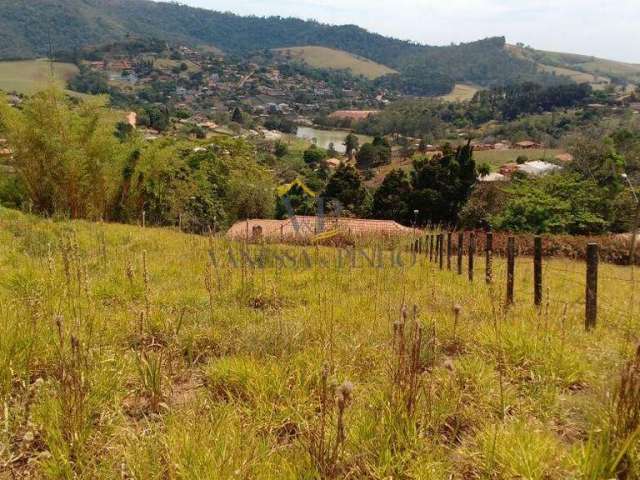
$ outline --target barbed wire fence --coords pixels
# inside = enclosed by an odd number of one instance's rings
[[[624,329],[629,341],[636,326],[636,278],[633,240],[628,265],[601,264],[600,245],[595,242],[587,243],[583,251],[569,249],[560,256],[543,254],[543,236],[526,237],[521,235],[501,235],[502,246],[498,249],[494,249],[494,232],[462,231],[439,231],[426,233],[413,246],[440,270],[448,270],[462,276],[466,275],[469,282],[484,282],[498,288],[504,283],[504,306],[508,307],[514,304],[530,302],[538,308],[547,310],[553,305],[565,311],[569,309],[582,312],[585,330],[592,330],[605,313],[608,319],[616,318],[624,321],[616,322],[614,326]]]

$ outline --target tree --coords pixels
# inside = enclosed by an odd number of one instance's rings
[[[327,153],[329,157],[333,158],[337,156],[338,156],[338,152],[335,150],[335,146],[333,142],[330,142],[328,146]]]
[[[35,210],[48,215],[59,214],[68,215],[72,218],[108,218],[108,209],[116,192],[116,186],[124,160],[124,147],[113,134],[115,126],[106,107],[106,99],[98,97],[88,98],[77,104],[65,97],[62,91],[54,87],[33,95],[23,103],[20,110],[10,107],[5,97],[0,97],[0,130],[9,142],[13,151],[11,162],[23,184]]]
[[[127,122],[118,122],[115,126],[115,130],[114,134],[116,138],[122,142],[128,140],[133,133],[134,129],[132,125]]]
[[[419,159],[414,161],[411,177],[412,191],[410,195],[409,206],[410,210],[419,210],[418,223],[423,224],[432,223],[453,224],[457,221],[458,213],[468,199],[477,178],[477,173],[472,148],[468,142],[465,146],[459,147],[454,153],[447,145],[443,146],[444,156],[431,158]]]
[[[326,157],[326,152],[315,145],[312,145],[304,152],[303,157],[305,163],[313,167],[315,167],[321,163]]]
[[[138,218],[144,207],[149,224],[175,225],[181,217],[184,228],[199,232],[214,224],[221,228],[227,227],[239,219],[252,218],[267,218],[273,215],[275,204],[273,174],[255,161],[253,146],[242,140],[227,138],[213,138],[208,141],[212,148],[194,150],[192,141],[167,138],[146,145],[130,176],[133,180],[126,201],[121,209],[125,218]]]
[[[344,144],[345,148],[345,152],[347,156],[350,160],[353,159],[354,153],[358,151],[359,145],[359,138],[355,134],[349,133],[345,139]]]
[[[94,95],[101,94],[110,93],[111,91],[106,73],[99,71],[95,71],[88,67],[87,65],[81,64],[77,75],[72,78],[69,83],[69,88],[75,91]]]
[[[582,179],[575,173],[558,173],[536,178],[526,178],[515,181],[506,191],[509,198],[502,212],[496,215],[493,222],[497,228],[517,232],[550,233],[566,233],[574,235],[602,233],[609,225],[607,217],[610,210],[611,200],[607,192],[592,179]]]
[[[242,125],[244,120],[243,121],[243,116],[241,110],[237,107],[235,107],[232,114],[231,121],[238,124]]]
[[[287,155],[288,153],[288,148],[287,144],[283,142],[278,140],[275,144],[274,151],[276,157],[281,158]]]
[[[579,173],[582,178],[588,178],[595,179],[599,185],[608,189],[613,194],[618,193],[622,188],[622,184],[620,174],[625,172],[625,158],[617,152],[615,141],[611,138],[602,139],[597,137],[580,136],[573,141],[569,149],[574,158],[572,162],[567,166],[568,170]]]
[[[402,136],[399,140],[399,145],[400,143],[401,150],[400,150],[402,158],[405,159],[410,158],[414,153],[414,149],[410,142],[408,138]]]
[[[353,166],[342,163],[331,177],[323,193],[323,197],[327,203],[338,200],[344,209],[357,215],[367,215],[365,201],[367,196],[367,192],[362,183],[360,176]]]
[[[491,172],[491,168],[489,164],[485,162],[480,165],[477,170],[478,171],[478,175],[482,177],[489,175]]]
[[[315,197],[310,195],[299,185],[293,185],[284,196],[278,197],[276,205],[276,217],[282,219],[287,218],[291,213],[291,211],[297,215],[315,215],[316,206],[315,203]]]
[[[170,121],[170,117],[169,112],[166,106],[156,106],[154,105],[145,107],[143,113],[138,118],[139,124],[147,126],[161,132],[165,131],[169,127]]]
[[[297,127],[292,121],[281,115],[272,115],[266,119],[264,125],[266,129],[273,130],[277,130],[282,132],[287,133],[295,134]]]
[[[366,170],[372,168],[378,164],[378,150],[373,144],[369,143],[365,143],[359,150],[356,155],[356,162],[359,169]]]
[[[359,168],[365,170],[389,163],[391,156],[391,148],[385,140],[377,136],[372,143],[364,143],[356,155],[356,162]]]
[[[373,196],[372,214],[373,218],[394,220],[405,224],[411,220],[411,216],[409,212],[408,202],[411,191],[411,186],[407,175],[405,171],[399,169],[395,169],[386,175],[382,183]]]

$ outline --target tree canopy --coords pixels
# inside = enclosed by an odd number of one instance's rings
[[[114,124],[107,119],[106,99],[102,97],[89,98],[78,104],[70,102],[60,91],[52,87],[33,96],[24,102],[20,110],[10,107],[5,97],[0,96],[0,130],[13,150],[11,164],[15,169],[35,210],[47,215],[60,214],[76,218],[108,218],[110,204],[125,157],[123,146],[114,135]]]

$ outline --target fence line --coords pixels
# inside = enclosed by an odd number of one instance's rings
[[[496,273],[493,262],[495,254],[504,252],[506,260],[505,295],[505,306],[511,306],[515,303],[517,265],[516,258],[526,253],[531,253],[531,270],[525,275],[531,275],[533,290],[532,302],[536,307],[541,308],[544,302],[565,305],[573,305],[584,309],[584,325],[586,330],[592,330],[597,324],[598,312],[603,311],[625,316],[633,316],[634,304],[626,311],[600,298],[598,294],[598,283],[604,281],[623,282],[635,291],[635,280],[633,270],[629,278],[601,273],[599,267],[601,253],[599,244],[594,242],[588,243],[584,253],[573,252],[573,259],[584,258],[585,269],[569,268],[569,262],[565,262],[565,269],[558,268],[545,261],[542,236],[534,236],[532,241],[522,236],[507,236],[506,247],[496,252],[493,233],[489,231],[480,236],[476,231],[440,232],[425,235],[425,245],[430,244],[428,256],[430,261],[436,262],[442,271],[444,267],[444,252],[446,248],[447,270],[452,270],[451,256],[456,255],[457,275],[463,275],[463,256],[467,254],[467,274],[469,282],[473,282],[475,273],[475,260],[478,250],[478,241],[482,242],[485,259],[484,275],[486,284],[490,285],[496,281]],[[552,299],[548,289],[545,297],[544,293],[545,281],[550,275],[557,281],[565,282],[582,288],[584,292],[583,300]],[[583,280],[576,279],[575,275],[584,275]],[[446,247],[444,243],[446,234]]]

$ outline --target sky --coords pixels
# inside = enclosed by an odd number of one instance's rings
[[[276,15],[312,19],[331,24],[355,24],[372,31],[402,39],[433,45],[442,45],[471,41],[492,36],[505,36],[508,42],[514,44],[520,42],[538,49],[577,53],[640,64],[640,0],[181,0],[180,3],[221,11],[260,16]]]

